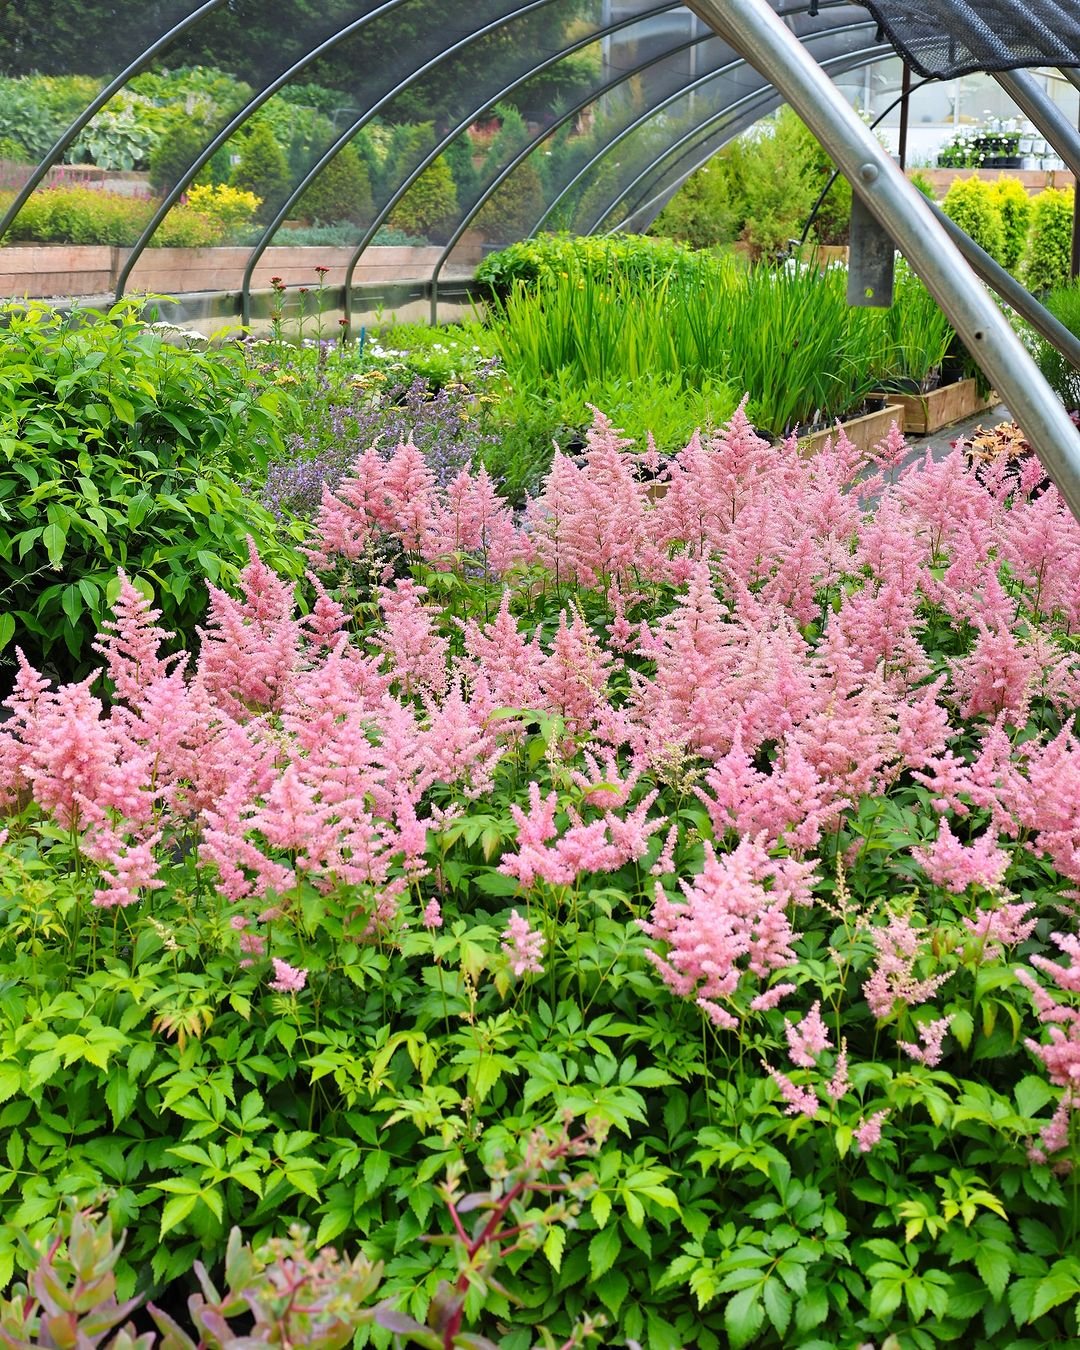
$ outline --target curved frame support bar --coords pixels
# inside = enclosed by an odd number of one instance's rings
[[[680,43],[661,54],[620,72],[619,76],[602,86],[597,87],[567,110],[524,145],[498,173],[457,225],[435,265],[430,279],[431,291],[430,323],[437,324],[438,281],[441,271],[450,254],[475,217],[517,167],[545,140],[555,131],[598,99],[644,71],[677,53],[713,39],[715,34],[707,33]],[[680,95],[717,72],[681,90]]]
[[[530,232],[530,238],[539,232],[557,206],[587,174],[626,138],[648,122],[659,112],[699,86],[700,80],[677,91],[649,109],[617,134],[568,181],[548,206]],[[875,23],[870,19],[862,22],[823,30],[822,37],[850,31],[860,31],[877,28]],[[702,79],[707,80],[747,64],[743,58],[739,57]],[[715,118],[725,115],[729,108],[738,106],[739,101],[716,113]],[[838,0],[839,5],[846,7],[845,0]],[[761,91],[755,90],[751,96],[755,96]],[[699,123],[697,130],[706,123]],[[592,233],[591,229],[582,233]]]
[[[123,295],[130,275],[150,240],[173,205],[178,201],[199,171],[241,126],[296,75],[372,21],[404,4],[408,0],[386,0],[383,4],[326,39],[276,77],[241,108],[211,140],[184,172],[179,181],[164,198],[133,247],[118,277],[116,292],[117,300]]]
[[[749,118],[745,114],[739,118],[738,127],[732,131],[732,138],[763,115],[758,105],[773,102],[778,104],[782,101],[772,85],[766,85],[726,108],[715,112],[666,148],[594,218],[584,232],[589,235],[597,232],[622,197],[627,195],[654,173],[667,158],[687,146],[703,131],[745,105],[750,111]],[[883,52],[892,52],[892,47],[885,45],[832,58],[821,63],[821,68],[830,73],[842,74],[881,61]],[[642,211],[641,201],[615,226],[604,230],[605,235],[616,233]],[[716,151],[710,150],[709,154],[699,161],[679,181],[684,181],[702,163],[708,161]],[[876,28],[876,24],[870,22],[861,26],[868,31]]]
[[[689,0],[689,7],[756,66],[796,110],[861,195],[869,211],[893,237],[1017,419],[1075,517],[1080,521],[1080,437],[1063,407],[997,306],[929,207],[805,49],[762,0]]]
[[[166,49],[181,35],[213,11],[223,6],[227,0],[207,0],[204,4],[172,27],[147,48],[104,88],[70,124],[41,159],[26,183],[0,218],[0,240],[30,196],[64,152],[98,112],[157,56]]]
[[[650,66],[684,49],[694,47],[716,34],[706,33],[669,49],[666,53],[625,71],[607,85],[596,89],[539,133],[507,163],[459,223],[435,265],[430,281],[430,323],[437,324],[438,284],[441,271],[453,249],[480,210],[519,165],[560,126],[606,93]],[[720,75],[747,64],[740,56],[696,80],[681,87],[650,108],[647,113],[635,121],[634,126],[642,124],[671,103]],[[610,151],[632,128],[626,128],[610,141],[602,153]],[[849,0],[823,0],[828,7],[849,7]],[[856,25],[845,25],[826,31],[833,33],[845,31],[849,28],[862,28],[869,25],[863,23]],[[809,6],[781,12],[780,17],[809,12]],[[556,200],[562,199],[568,189],[568,184]],[[541,219],[547,219],[550,207]],[[534,227],[528,238],[539,228]]]
[[[481,38],[534,11],[545,7],[556,0],[527,0],[524,4],[460,38],[414,71],[364,111],[362,115],[343,131],[293,188],[253,248],[246,263],[241,286],[242,322],[245,326],[250,323],[251,303],[251,281],[255,268],[277,230],[305,191],[348,142],[400,94],[449,59]]]
[[[356,267],[378,231],[389,217],[398,203],[424,172],[487,109],[507,97],[532,78],[559,63],[567,56],[626,28],[674,9],[682,8],[682,0],[667,0],[662,4],[614,22],[572,42],[502,88],[475,108],[436,144],[403,180],[380,209],[364,234],[347,266],[344,278],[343,310],[346,321],[352,323],[352,286]]]

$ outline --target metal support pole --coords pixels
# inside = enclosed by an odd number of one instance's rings
[[[906,170],[909,121],[909,112],[910,96],[912,88],[911,77],[911,67],[905,59],[903,65],[902,86],[900,100],[900,111],[898,153],[899,165],[902,171]]]
[[[689,0],[689,6],[774,83],[853,184],[857,184],[870,211],[891,233],[993,385],[1003,397],[1076,518],[1080,521],[1080,434],[999,309],[972,271],[921,195],[917,192],[810,55],[763,0]]]
[[[1080,176],[1074,182],[1074,201],[1073,224],[1070,265],[1070,277],[1074,282],[1080,274]]]
[[[1030,120],[1054,147],[1080,183],[1080,134],[1028,71],[1017,71],[994,72],[996,80]]]

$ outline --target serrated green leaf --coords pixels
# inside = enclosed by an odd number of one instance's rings
[[[745,1289],[734,1295],[724,1307],[724,1321],[730,1340],[732,1350],[738,1350],[751,1343],[763,1325],[765,1318],[765,1309],[760,1297],[759,1287]]]
[[[589,1258],[591,1279],[595,1280],[612,1268],[621,1250],[622,1244],[618,1224],[604,1228],[591,1239],[589,1245]]]
[[[555,1271],[559,1272],[561,1268],[563,1252],[566,1240],[566,1231],[562,1226],[555,1224],[549,1229],[543,1244],[543,1251],[549,1262]]]

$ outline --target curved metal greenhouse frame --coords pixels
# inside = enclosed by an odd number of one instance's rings
[[[988,67],[1067,162],[1080,168],[1080,138],[1024,68],[1051,59],[1080,87],[1079,29],[1067,6],[1050,36],[1020,29],[1021,37],[990,31],[973,0],[943,0],[915,9],[904,0],[555,0],[441,0],[332,0],[314,9],[304,0],[278,0],[273,30],[264,22],[245,69],[259,72],[240,108],[226,107],[162,199],[116,274],[119,297],[168,214],[207,163],[261,116],[290,117],[297,105],[317,114],[242,270],[237,307],[248,321],[256,266],[298,204],[366,127],[419,121],[435,106],[439,121],[390,160],[389,130],[381,131],[378,195],[357,225],[340,295],[349,321],[357,269],[382,229],[443,156],[463,154],[470,126],[505,100],[525,101],[548,80],[542,129],[513,138],[465,176],[464,199],[431,229],[442,248],[429,276],[414,278],[428,289],[435,317],[440,276],[459,243],[479,221],[489,246],[509,243],[558,220],[585,234],[611,227],[644,229],[683,181],[726,142],[785,100],[793,105],[852,183],[861,203],[907,255],[1023,425],[1080,517],[1080,440],[956,247],[1004,294],[1011,284],[952,226],[950,235],[898,172],[829,80],[897,52],[931,78],[949,78],[949,59]],[[53,142],[0,218],[0,238],[93,118],[137,80],[190,50],[214,51],[215,34],[226,34],[242,65],[248,31],[229,0],[160,0],[150,13],[163,28],[135,52],[136,26],[95,40],[115,43],[117,71]],[[335,62],[335,89],[353,88],[331,118],[300,101],[325,62]],[[572,72],[571,92],[554,111],[551,91],[562,72]],[[585,117],[592,129],[570,140],[559,132]],[[1039,325],[1039,305],[1024,295],[1018,305]],[[279,107],[270,100],[292,90],[294,99]]]

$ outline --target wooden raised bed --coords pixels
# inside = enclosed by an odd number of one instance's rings
[[[991,408],[997,397],[992,393],[986,398],[980,398],[975,379],[966,379],[920,394],[883,393],[875,396],[885,398],[888,402],[904,407],[904,430],[914,434],[928,434]]]
[[[879,410],[840,423],[840,427],[855,447],[866,453],[887,435],[893,422],[897,423],[900,431],[905,431],[905,409],[888,395],[889,402]],[[836,437],[838,429],[834,426],[800,439],[800,448],[804,454],[813,454],[824,446],[827,439]]]

